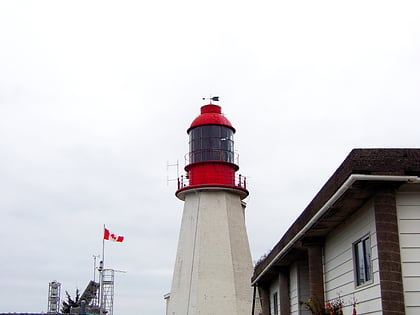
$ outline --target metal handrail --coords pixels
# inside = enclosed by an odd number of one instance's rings
[[[194,185],[190,185],[188,176],[181,175],[178,179],[178,189],[183,189],[188,187],[201,186],[205,185],[206,186],[210,186],[214,185],[217,186],[221,185],[225,186],[226,185],[223,181],[224,177],[220,177],[221,181],[219,182],[200,184]],[[247,189],[246,177],[240,174],[234,176],[234,182],[232,186],[235,187],[243,189]]]

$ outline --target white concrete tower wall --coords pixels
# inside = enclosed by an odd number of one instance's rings
[[[253,271],[252,262],[245,224],[244,208],[239,194],[232,191],[213,188],[205,190],[193,189],[185,193],[185,201],[170,299],[168,309],[168,315],[242,315],[251,313],[252,301],[252,290],[250,282]]]

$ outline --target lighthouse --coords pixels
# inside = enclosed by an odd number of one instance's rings
[[[237,156],[234,150],[234,142],[233,137],[235,130],[231,123],[222,113],[220,106],[211,103],[201,107],[201,114],[194,119],[187,131],[189,138],[189,151],[185,168],[186,175],[179,177],[176,196],[184,202],[184,206],[171,290],[167,306],[167,315],[238,315],[251,314],[252,302],[252,291],[250,281],[253,271],[252,262],[245,225],[245,204],[242,200],[248,196],[245,177],[237,174],[239,169]]]

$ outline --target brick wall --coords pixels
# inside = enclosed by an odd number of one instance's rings
[[[393,188],[387,188],[381,187],[374,197],[374,206],[376,226],[378,251],[380,280],[382,300],[383,315],[405,315],[403,286],[402,279],[400,250],[398,228],[397,214],[395,196],[395,192]]]

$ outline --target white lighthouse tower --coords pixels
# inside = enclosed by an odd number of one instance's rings
[[[240,315],[251,314],[252,300],[252,290],[250,282],[253,271],[252,262],[245,225],[245,205],[242,200],[248,195],[245,178],[236,174],[239,168],[234,151],[233,135],[235,130],[229,121],[221,112],[221,107],[211,103],[201,107],[201,113],[192,123],[187,131],[189,135],[189,148],[188,161],[185,168],[186,176],[179,179],[176,196],[184,202],[184,207],[171,290],[167,308],[167,315]]]

